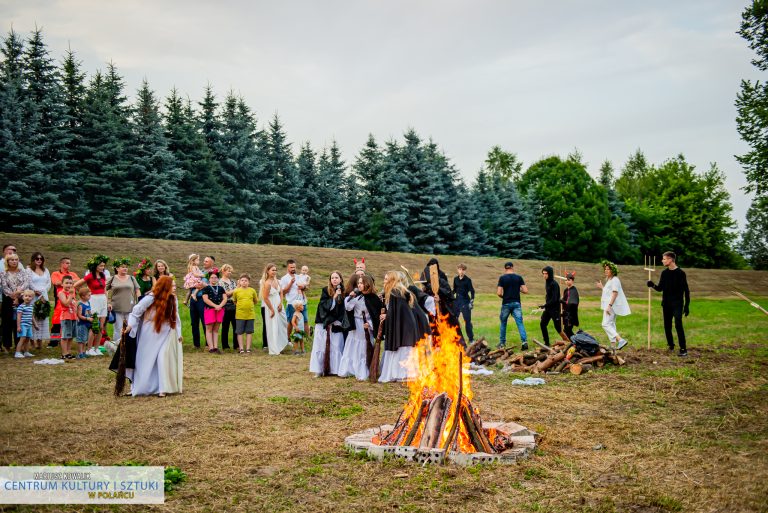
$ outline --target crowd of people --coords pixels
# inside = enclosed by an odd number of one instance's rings
[[[451,285],[436,258],[430,259],[420,276],[394,270],[385,273],[380,294],[374,277],[366,270],[365,260],[354,260],[354,271],[346,282],[341,272],[333,271],[322,287],[313,326],[309,322],[307,295],[312,282],[307,265],[298,270],[295,260],[285,262],[286,274],[278,278],[278,265],[267,263],[256,286],[249,273],[240,273],[235,281],[233,265],[216,266],[215,256],[204,256],[190,254],[183,284],[186,293],[177,295],[175,278],[164,260],[141,259],[132,271],[130,258],[118,258],[111,261],[106,255],[96,255],[88,261],[82,279],[71,267],[70,258],[60,258],[58,270],[50,273],[40,252],[33,253],[26,268],[21,264],[15,245],[5,244],[0,265],[0,285],[2,292],[2,352],[13,352],[16,359],[30,358],[47,343],[49,347],[60,346],[63,361],[103,356],[109,343],[115,355],[109,368],[122,370],[132,382],[133,395],[179,393],[182,389],[183,364],[179,300],[189,308],[193,346],[216,355],[227,349],[245,355],[252,353],[257,306],[262,320],[262,349],[272,355],[283,354],[290,346],[297,357],[305,354],[305,340],[312,339],[308,369],[318,377],[332,375],[384,382],[409,380],[414,371],[407,364],[418,341],[435,333],[435,320],[439,314],[455,327],[463,344],[475,342],[472,315],[476,292],[465,264],[460,264]],[[542,269],[546,299],[540,307],[540,326],[544,343],[549,346],[549,323],[567,341],[579,326],[579,296],[573,271],[560,278],[549,265]],[[658,284],[648,281],[648,286],[662,292],[665,333],[669,347],[673,350],[672,321],[676,326],[681,357],[687,355],[682,316],[689,313],[690,294],[685,274],[676,264],[676,254],[667,251],[662,260],[666,268]],[[497,284],[497,295],[501,298],[499,348],[507,346],[507,321],[511,314],[518,328],[522,350],[528,350],[528,338],[523,321],[521,294],[529,293],[523,277],[515,272],[514,262],[507,262]],[[601,291],[602,326],[612,348],[619,350],[628,345],[616,326],[617,318],[631,313],[614,263],[602,262],[606,280],[596,282]],[[376,341],[384,343],[381,359],[373,351]],[[114,341],[110,341],[106,324],[114,323]],[[562,295],[558,279],[566,283]]]

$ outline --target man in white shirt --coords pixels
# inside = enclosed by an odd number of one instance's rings
[[[12,254],[16,254],[17,252],[16,246],[12,244],[7,244],[3,246],[3,254],[1,259],[0,257],[0,272],[5,272],[5,257]]]
[[[290,259],[286,261],[286,274],[280,280],[280,287],[287,304],[285,309],[288,322],[288,331],[289,339],[292,326],[290,322],[293,316],[294,312],[293,302],[297,300],[303,300],[303,291],[307,285],[298,284],[296,274],[296,264],[294,260]]]

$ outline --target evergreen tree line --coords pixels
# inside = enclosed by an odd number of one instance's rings
[[[441,254],[493,255],[514,258],[590,261],[608,258],[618,263],[642,263],[643,255],[675,250],[687,266],[732,267],[744,264],[733,248],[731,208],[722,173],[714,166],[700,174],[681,155],[658,166],[649,164],[638,150],[615,177],[612,163],[603,163],[599,180],[592,179],[579,154],[544,158],[525,169],[515,154],[494,146],[470,187],[434,141],[422,139],[412,128],[400,140],[377,142],[372,135],[351,163],[346,163],[336,143],[318,150],[306,143],[294,149],[277,114],[262,127],[242,97],[231,92],[219,100],[209,85],[196,105],[175,89],[160,100],[144,80],[132,104],[127,99],[124,81],[113,63],[88,78],[71,49],[57,65],[38,30],[25,39],[12,30],[3,40],[0,67],[0,164],[2,171],[0,218],[5,231],[300,245]]]

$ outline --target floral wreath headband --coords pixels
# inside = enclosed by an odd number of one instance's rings
[[[604,267],[609,267],[613,275],[614,276],[618,276],[618,267],[614,263],[607,260],[602,260],[601,263],[601,267],[606,268]]]
[[[141,277],[147,269],[152,269],[152,263],[150,259],[145,257],[138,263],[137,269],[134,273],[134,276]]]
[[[131,260],[127,257],[120,257],[122,258],[114,259],[113,262],[113,266],[115,270],[124,265],[126,266],[130,266],[131,264]]]
[[[108,256],[102,254],[98,254],[86,262],[86,269],[90,270],[95,268],[101,263],[107,264],[110,260]]]
[[[210,277],[215,274],[218,278],[220,276],[220,272],[219,269],[214,267],[207,272],[204,275],[207,280],[210,280]]]

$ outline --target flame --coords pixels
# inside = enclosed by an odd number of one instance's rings
[[[470,360],[464,353],[464,349],[457,328],[448,324],[448,315],[439,317],[433,330],[437,335],[429,335],[418,342],[407,363],[410,376],[414,376],[407,384],[410,391],[409,399],[403,410],[403,417],[408,419],[408,433],[413,428],[424,400],[430,400],[440,393],[446,393],[451,400],[451,406],[438,445],[443,446],[453,426],[459,398],[459,360],[461,359],[463,370],[461,374],[461,394],[468,400],[472,400],[471,377],[468,372]],[[457,448],[462,452],[475,452],[465,425],[462,420],[457,436]],[[423,433],[425,423],[421,422],[410,445],[418,447]],[[383,443],[383,439],[375,436],[374,443]],[[404,445],[405,436],[399,444]]]

